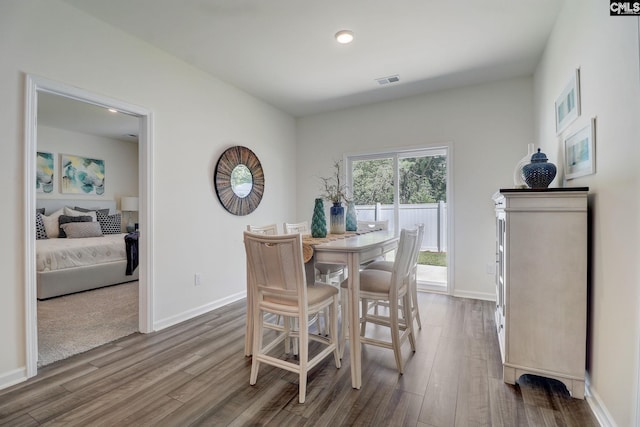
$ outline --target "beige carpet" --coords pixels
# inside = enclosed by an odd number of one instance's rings
[[[78,354],[138,331],[138,281],[60,297],[38,302],[38,368],[73,355]]]

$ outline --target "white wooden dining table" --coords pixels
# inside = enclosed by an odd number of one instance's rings
[[[349,329],[349,339],[352,387],[359,390],[362,384],[361,349],[359,317],[360,313],[359,294],[360,285],[359,276],[359,270],[361,264],[375,259],[396,248],[398,239],[393,231],[381,230],[313,245],[313,258],[315,263],[336,264],[347,265],[348,271]],[[248,291],[247,298],[247,318],[245,342],[245,355],[249,356],[252,352],[253,325],[251,315],[252,311],[251,306],[251,297]],[[249,275],[246,280],[250,280]]]

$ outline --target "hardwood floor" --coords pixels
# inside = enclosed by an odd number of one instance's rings
[[[412,355],[407,343],[402,348],[406,362],[405,375],[398,375],[392,351],[368,346],[363,347],[363,381],[361,390],[351,389],[349,358],[345,355],[341,369],[336,369],[331,357],[309,373],[306,404],[298,404],[297,375],[262,365],[256,386],[249,385],[251,359],[243,357],[245,302],[237,302],[162,331],[146,335],[136,334],[40,369],[39,375],[22,384],[0,391],[0,425],[19,426],[53,425],[76,426],[248,426],[432,426],[598,426],[585,400],[571,399],[562,384],[538,377],[522,377],[518,387],[503,383],[500,359],[491,302],[420,293],[419,297],[423,328],[416,335],[416,352]]]

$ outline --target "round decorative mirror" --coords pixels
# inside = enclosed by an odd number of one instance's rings
[[[220,157],[216,166],[214,182],[218,198],[227,211],[235,215],[243,216],[253,212],[259,204],[262,198],[264,190],[264,176],[261,164],[256,155],[248,148],[241,146],[235,146],[226,150]]]
[[[237,197],[243,198],[249,195],[251,191],[253,184],[253,179],[250,171],[247,166],[243,164],[239,164],[232,170],[231,177],[231,184],[232,190]]]

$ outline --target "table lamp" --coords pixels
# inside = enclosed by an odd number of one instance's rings
[[[138,197],[129,196],[121,198],[121,210],[124,212],[130,212],[127,216],[128,221],[126,227],[127,232],[131,232],[135,231],[135,225],[132,220],[132,216],[131,212],[137,212],[139,207],[139,202]]]

